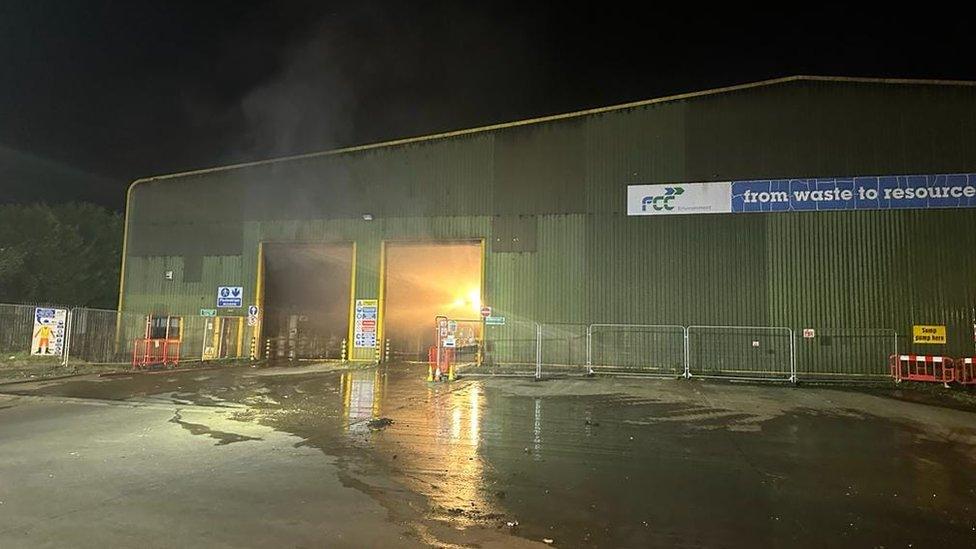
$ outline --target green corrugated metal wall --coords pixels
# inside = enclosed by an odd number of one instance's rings
[[[378,298],[381,242],[389,239],[487,239],[486,301],[509,318],[549,322],[621,322],[679,324],[729,324],[893,328],[906,335],[914,323],[945,323],[951,328],[948,353],[970,353],[969,310],[975,305],[976,210],[850,212],[634,217],[624,215],[627,184],[761,178],[963,172],[976,171],[976,87],[809,81],[802,80],[454,137],[145,182],[134,187],[129,207],[124,307],[128,310],[189,314],[212,306],[217,285],[242,285],[253,296],[260,241],[354,241],[357,246],[356,298]],[[535,238],[533,251],[501,252],[495,236]],[[184,257],[202,259],[200,282],[183,281]],[[509,224],[518,215],[530,215],[535,223]],[[175,270],[174,281],[162,280],[164,270]]]

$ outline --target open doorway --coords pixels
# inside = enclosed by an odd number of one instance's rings
[[[429,347],[434,344],[434,318],[439,315],[459,320],[479,318],[482,301],[483,247],[480,241],[456,242],[407,242],[389,243],[385,244],[384,335],[389,340],[392,357],[407,360],[426,360]]]
[[[270,358],[307,359],[341,358],[343,341],[348,335],[354,252],[352,243],[327,244],[317,243],[265,243],[263,250],[264,264],[263,323],[262,332]]]

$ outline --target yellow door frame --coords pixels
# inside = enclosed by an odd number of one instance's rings
[[[252,338],[254,342],[254,350],[255,358],[262,355],[263,347],[261,343],[265,311],[263,303],[264,293],[264,249],[265,241],[258,242],[258,252],[255,291],[255,299],[254,303],[258,308],[259,313],[254,327],[252,333]]]

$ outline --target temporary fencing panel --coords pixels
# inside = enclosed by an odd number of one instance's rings
[[[133,340],[145,337],[146,325],[146,316],[141,314],[98,309],[76,308],[71,310],[70,316],[66,357],[68,363],[75,362],[101,364],[127,363],[131,360]]]
[[[29,357],[34,325],[34,315],[35,307],[31,305],[9,304],[0,304],[0,353],[5,354],[1,358],[6,360],[13,356]]]
[[[795,353],[793,331],[786,327],[708,326],[689,326],[687,334],[687,370],[690,376],[754,380],[772,380],[795,381]]]
[[[583,374],[587,372],[587,335],[588,327],[582,324],[560,323],[541,324],[539,336],[540,340],[541,355],[539,376],[558,374]]]
[[[685,375],[685,327],[677,325],[601,324],[591,324],[587,331],[587,364],[591,372],[619,373],[641,375],[655,375],[673,377]]]
[[[862,328],[811,328],[803,331],[797,341],[797,373],[799,378],[804,380],[829,379],[852,379],[875,380],[887,378],[890,374],[887,363],[888,357],[897,354],[898,344],[896,331],[892,329]]]
[[[485,326],[483,352],[480,366],[462,368],[463,373],[480,373],[493,375],[537,376],[540,349],[539,333],[540,325],[534,322],[508,318],[504,324],[495,325],[489,324]]]

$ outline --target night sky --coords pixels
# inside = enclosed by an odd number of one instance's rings
[[[701,5],[687,11],[609,6],[609,2],[571,10],[572,3],[418,2],[326,2],[248,1],[154,2],[4,1],[0,6],[0,202],[88,200],[121,210],[127,182],[139,177],[495,123],[794,74],[976,79],[976,39],[966,17],[945,12],[929,15],[912,12],[859,13],[853,8],[822,6],[806,12],[772,12],[757,4],[746,12],[717,12]]]

